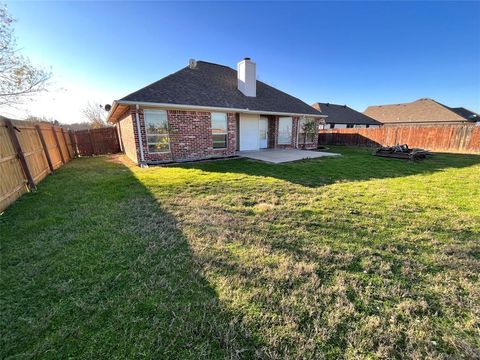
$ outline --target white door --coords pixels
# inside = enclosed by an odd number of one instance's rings
[[[251,150],[259,150],[259,115],[240,114],[240,119],[239,123],[240,131],[240,151]]]
[[[262,150],[263,149],[268,147],[268,119],[262,116],[259,120],[259,146]]]

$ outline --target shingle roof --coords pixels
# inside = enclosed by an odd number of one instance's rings
[[[327,124],[348,124],[371,125],[381,125],[381,123],[370,117],[349,107],[345,105],[332,104],[328,103],[320,103],[318,102],[312,105],[315,108],[321,111],[323,114],[328,116],[325,120]]]
[[[449,108],[453,111],[459,115],[467,119],[476,121],[480,121],[480,114],[474,112],[465,108],[461,107],[457,107],[455,108]]]
[[[418,122],[458,122],[467,121],[469,120],[447,106],[435,101],[431,99],[425,98],[408,103],[374,106],[369,106],[363,113],[383,123],[402,123],[409,122],[413,123]]]
[[[245,109],[252,111],[260,111],[299,114],[320,115],[322,114],[299,99],[285,93],[257,80],[256,89],[256,97],[247,97],[237,89],[237,71],[229,67],[197,60],[196,68],[186,67],[123,98],[119,101],[129,101],[201,106],[207,106],[224,108]]]

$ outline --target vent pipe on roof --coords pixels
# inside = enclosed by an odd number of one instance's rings
[[[238,89],[246,96],[252,97],[256,97],[256,63],[252,61],[249,57],[245,58],[237,64],[237,71]]]

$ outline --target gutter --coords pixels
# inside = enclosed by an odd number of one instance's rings
[[[132,105],[148,107],[148,106],[155,107],[165,107],[170,109],[191,110],[199,110],[229,112],[235,112],[251,114],[269,115],[292,116],[302,116],[315,117],[326,118],[327,115],[318,114],[296,113],[277,112],[257,110],[244,109],[236,108],[230,108],[207,106],[202,106],[178,104],[161,103],[147,102],[125,101],[120,100],[118,101],[114,101],[111,109],[108,115],[108,119],[113,113],[118,105]]]

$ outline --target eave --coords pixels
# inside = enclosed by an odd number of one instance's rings
[[[112,108],[108,115],[108,122],[114,123],[118,121],[120,116],[125,113],[125,112],[128,107],[138,105],[142,107],[157,107],[182,110],[197,110],[210,111],[229,112],[253,114],[266,115],[292,116],[326,118],[328,115],[319,114],[301,113],[279,112],[260,110],[255,110],[235,108],[230,108],[207,106],[203,106],[179,104],[160,103],[150,102],[142,102],[118,100],[113,102]]]

